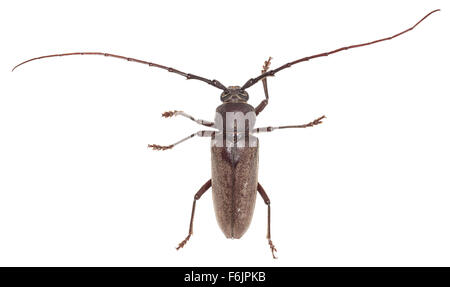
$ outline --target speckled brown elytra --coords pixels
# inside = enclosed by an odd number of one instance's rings
[[[255,205],[257,192],[260,194],[268,208],[267,239],[274,259],[276,250],[271,238],[270,227],[270,200],[263,187],[258,181],[258,156],[259,142],[255,134],[263,132],[271,132],[277,129],[300,128],[312,127],[321,124],[325,116],[320,117],[306,124],[274,127],[255,128],[256,117],[262,112],[267,105],[269,100],[267,78],[293,65],[349,49],[366,46],[395,38],[413,29],[438,9],[429,13],[413,26],[392,36],[365,43],[348,46],[327,52],[305,57],[285,64],[277,68],[270,70],[271,58],[265,61],[260,75],[250,79],[242,86],[225,86],[217,80],[212,80],[155,63],[107,53],[97,52],[78,52],[50,55],[33,58],[23,62],[14,67],[13,71],[19,66],[34,60],[53,57],[75,55],[101,55],[139,63],[169,71],[191,79],[200,80],[223,91],[220,98],[223,103],[217,107],[214,122],[197,119],[181,111],[171,111],[163,113],[162,117],[184,116],[199,124],[216,130],[202,130],[168,146],[149,144],[148,147],[157,150],[167,150],[195,136],[211,138],[211,153],[212,171],[211,177],[199,190],[194,197],[188,235],[177,247],[177,249],[183,248],[193,233],[193,225],[196,202],[212,186],[214,208],[218,224],[227,238],[241,238],[247,230],[251,222]],[[247,103],[249,96],[246,90],[261,80],[266,98],[255,108]]]

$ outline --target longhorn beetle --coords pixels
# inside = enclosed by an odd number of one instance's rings
[[[438,9],[429,13],[411,27],[392,36],[365,43],[353,45],[306,57],[287,63],[275,69],[269,70],[271,58],[265,61],[260,75],[250,79],[242,86],[225,86],[217,80],[212,80],[155,63],[108,53],[96,52],[78,52],[49,55],[33,58],[23,62],[14,67],[13,70],[26,63],[39,59],[62,56],[77,55],[100,55],[127,60],[166,70],[171,73],[175,73],[190,79],[200,80],[223,91],[220,98],[223,103],[216,108],[216,114],[214,122],[197,119],[181,111],[171,111],[163,113],[163,117],[183,116],[201,125],[215,129],[214,131],[208,130],[201,130],[173,144],[166,146],[149,144],[148,148],[155,150],[167,150],[195,136],[211,138],[212,177],[199,190],[194,197],[188,234],[186,238],[178,244],[177,250],[185,246],[193,233],[193,225],[196,202],[212,186],[214,208],[218,224],[227,238],[241,238],[248,228],[252,219],[256,198],[256,192],[260,194],[268,208],[267,239],[274,259],[277,250],[271,240],[270,225],[270,200],[263,187],[258,181],[258,153],[259,141],[255,134],[263,132],[271,132],[277,129],[300,128],[312,127],[322,123],[324,115],[307,124],[259,128],[254,128],[256,118],[266,107],[269,99],[267,81],[267,77],[273,76],[280,71],[299,63],[326,56],[350,49],[370,45],[395,38],[413,29],[429,16],[440,10]],[[249,96],[246,90],[262,80],[265,97],[256,108],[247,103]]]

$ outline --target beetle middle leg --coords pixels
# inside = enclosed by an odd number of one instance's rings
[[[265,99],[255,108],[255,111],[256,115],[257,115],[264,110],[264,109],[268,104],[269,97],[268,90],[267,82],[267,78],[263,78],[262,81],[265,95]],[[267,61],[265,61],[261,71],[262,75],[263,74],[267,72],[270,66],[271,61],[272,57],[269,57]]]
[[[184,246],[193,234],[193,225],[195,210],[196,205],[196,201],[201,198],[201,197],[211,186],[211,179],[210,179],[203,185],[195,195],[194,198],[192,209],[190,222],[188,235],[187,236],[183,241],[179,243],[178,247],[175,249],[179,250],[179,249],[184,247]]]
[[[271,249],[272,255],[274,259],[278,259],[277,258],[274,253],[278,251],[277,250],[272,242],[271,238],[270,217],[270,200],[268,196],[263,188],[260,183],[258,183],[257,188],[258,193],[260,194],[263,199],[265,203],[268,207],[268,222],[267,235],[268,243]]]
[[[266,127],[253,129],[252,132],[253,133],[271,132],[277,129],[297,128],[303,128],[312,127],[318,125],[322,123],[322,120],[326,118],[325,116],[322,116],[306,124],[300,125],[296,125],[282,126],[274,127],[270,126]]]
[[[183,142],[196,136],[203,137],[210,137],[214,136],[216,132],[214,131],[202,130],[192,134],[184,138],[173,144],[165,146],[153,144],[148,144],[148,148],[152,148],[154,150],[165,150],[170,149],[179,144]]]

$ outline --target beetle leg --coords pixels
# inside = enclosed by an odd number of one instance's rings
[[[253,133],[270,132],[277,129],[297,128],[302,128],[313,127],[313,126],[321,124],[323,119],[327,117],[324,116],[322,116],[307,124],[299,125],[282,126],[274,127],[268,126],[270,127],[257,128],[252,130],[252,134]]]
[[[196,201],[201,198],[201,197],[211,186],[211,179],[210,179],[203,185],[195,195],[194,198],[192,209],[190,222],[188,235],[183,241],[179,243],[178,247],[175,249],[179,250],[179,249],[184,247],[184,246],[190,238],[193,233],[193,223],[195,211]]]
[[[201,125],[203,125],[209,127],[213,127],[214,125],[214,123],[212,122],[199,119],[196,119],[192,116],[183,112],[184,111],[179,111],[173,110],[175,111],[170,111],[162,113],[162,116],[166,118],[173,117],[171,116],[176,116],[180,115],[189,119]]]
[[[217,132],[213,131],[201,130],[203,131],[199,131],[188,136],[173,144],[167,146],[163,146],[154,144],[148,144],[148,148],[152,148],[154,150],[165,150],[170,149],[179,144],[187,140],[196,136],[203,137],[212,137]]]
[[[264,109],[268,104],[269,97],[267,83],[267,78],[263,78],[262,81],[265,95],[265,99],[255,108],[255,111],[256,115],[257,115],[264,110]],[[267,61],[264,62],[263,68],[261,72],[262,74],[268,71],[268,69],[269,69],[272,57],[269,57]]]
[[[262,186],[258,182],[257,189],[258,193],[260,194],[263,199],[265,203],[268,207],[268,224],[267,235],[268,243],[271,249],[272,255],[274,259],[278,259],[277,258],[274,253],[278,251],[277,250],[272,242],[271,238],[270,225],[270,200],[268,196]]]

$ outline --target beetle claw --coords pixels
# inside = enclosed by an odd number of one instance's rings
[[[183,248],[186,243],[187,243],[191,236],[191,234],[189,234],[183,241],[179,243],[178,247],[176,247],[176,250],[180,250],[178,249]]]
[[[273,259],[277,259],[276,255],[275,257],[275,252],[277,252],[277,250],[271,240],[272,239],[268,239],[269,246],[270,246],[273,258]]]

